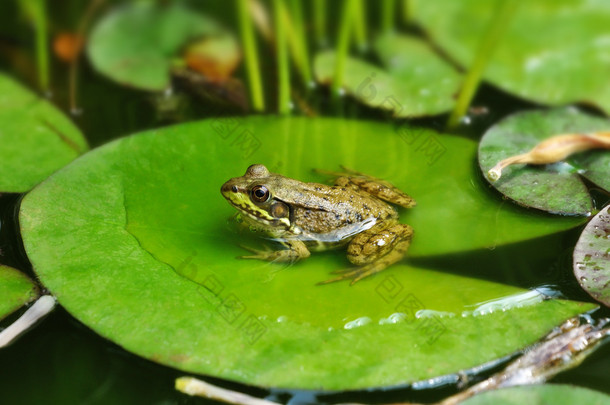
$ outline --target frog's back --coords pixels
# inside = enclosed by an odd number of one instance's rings
[[[398,216],[396,210],[391,206],[376,198],[364,193],[344,187],[326,185],[315,183],[304,183],[301,189],[303,197],[300,201],[292,201],[292,223],[303,231],[298,235],[299,239],[306,240],[310,239],[322,241],[329,243],[336,242],[340,244],[347,242],[355,235],[371,227],[378,221]]]

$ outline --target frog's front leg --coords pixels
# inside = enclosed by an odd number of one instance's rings
[[[395,222],[374,227],[357,235],[348,246],[348,259],[354,264],[360,266],[355,268],[338,271],[341,274],[337,277],[318,284],[325,284],[346,279],[352,279],[351,285],[360,280],[383,270],[402,259],[409,247],[413,234],[413,229],[408,225]]]
[[[273,250],[268,248],[263,250],[251,248],[246,246],[240,246],[243,248],[255,254],[249,255],[240,256],[237,258],[246,259],[255,259],[267,261],[289,262],[293,262],[304,259],[310,256],[310,253],[305,243],[299,240],[288,240],[280,242],[287,249]]]

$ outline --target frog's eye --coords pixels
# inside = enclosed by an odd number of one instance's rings
[[[270,193],[268,189],[263,185],[255,185],[251,190],[251,195],[252,199],[256,202],[262,202],[260,203],[267,201],[270,195]]]

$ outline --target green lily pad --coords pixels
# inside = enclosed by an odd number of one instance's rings
[[[190,41],[206,36],[227,36],[227,32],[215,21],[191,10],[177,2],[159,6],[152,2],[132,2],[114,10],[101,19],[91,32],[87,48],[88,54],[94,67],[101,73],[119,83],[147,90],[158,91],[166,89],[169,85],[171,64],[178,52]]]
[[[18,270],[0,264],[0,320],[34,299],[38,296],[38,289],[30,279]]]
[[[581,176],[586,178],[597,185],[599,187],[609,192],[610,192],[610,152],[607,150],[594,150],[588,152],[575,155],[567,159],[570,164],[579,169]]]
[[[304,180],[322,180],[311,168],[335,169],[340,164],[392,181],[418,199],[418,206],[401,214],[416,229],[411,255],[423,256],[508,243],[570,228],[582,220],[571,218],[552,220],[499,203],[477,183],[474,141],[401,127],[400,134],[435,139],[447,149],[436,165],[427,163],[431,156],[418,148],[414,139],[398,137],[392,126],[369,122],[322,119],[252,117],[247,119],[230,118],[190,123],[148,132],[110,143],[75,161],[28,194],[21,205],[20,220],[25,248],[38,276],[69,312],[100,334],[141,356],[182,369],[263,386],[327,389],[346,389],[401,384],[454,372],[500,358],[535,341],[563,319],[592,308],[591,304],[542,299],[540,294],[500,284],[414,267],[406,261],[350,287],[348,283],[314,285],[348,264],[344,254],[321,253],[293,266],[235,259],[244,252],[239,243],[257,246],[262,240],[236,234],[226,221],[235,211],[220,195],[219,188],[228,178],[242,175],[250,162],[265,162],[271,170]],[[462,237],[463,229],[470,229],[468,238]],[[377,156],[385,156],[382,167]]]
[[[86,142],[78,128],[52,104],[36,95],[5,75],[0,75],[0,144],[0,192],[25,192],[88,149]]]
[[[573,258],[574,264],[574,273],[583,289],[589,293],[592,297],[610,307],[610,206],[606,206],[587,224],[576,245]]]
[[[505,90],[521,97],[541,103],[556,105],[578,102],[592,103],[610,113],[610,83],[607,79],[610,66],[610,41],[608,37],[608,20],[610,16],[610,4],[603,0],[542,0],[520,4],[506,33],[493,53],[484,74],[484,79]],[[455,1],[451,0],[429,1],[416,0],[410,3],[410,11],[414,21],[423,27],[430,38],[451,57],[465,67],[470,66],[494,12],[500,0],[482,2],[477,0]]]
[[[554,213],[573,215],[589,215],[593,210],[590,194],[580,176],[587,177],[602,184],[606,183],[610,169],[610,153],[606,151],[586,151],[569,158],[567,163],[562,162],[546,165],[531,165],[517,164],[504,168],[500,179],[491,183],[496,189],[519,204]],[[479,163],[482,171],[485,175],[490,169],[503,159],[527,152],[543,140],[555,135],[567,133],[583,133],[604,130],[610,127],[610,122],[606,119],[590,116],[572,108],[561,108],[547,111],[530,111],[517,113],[501,121],[488,130],[481,140],[479,148]]]
[[[462,402],[463,405],[478,405],[499,404],[506,405],[539,404],[570,405],[576,403],[591,405],[605,405],[610,404],[610,396],[598,391],[576,386],[552,384],[543,384],[545,385],[523,386],[506,388],[483,393]]]
[[[391,34],[380,37],[375,43],[375,48],[384,66],[380,68],[368,62],[349,56],[346,61],[343,87],[347,92],[366,105],[390,111],[396,117],[413,117],[439,114],[447,111],[454,105],[454,96],[459,87],[461,76],[454,68],[444,61],[423,41],[404,35]],[[335,54],[332,50],[318,54],[313,65],[318,82],[329,83],[333,80],[335,66]]]

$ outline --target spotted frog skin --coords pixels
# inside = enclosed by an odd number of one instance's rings
[[[262,233],[279,242],[285,248],[278,250],[262,250],[245,248],[253,253],[240,258],[285,262],[292,262],[308,258],[311,252],[347,246],[347,257],[356,267],[334,272],[339,275],[318,284],[324,284],[351,278],[352,284],[366,277],[381,271],[404,257],[413,236],[413,229],[408,225],[399,223],[397,210],[388,203],[410,208],[416,205],[413,199],[389,183],[345,168],[343,173],[319,171],[336,177],[333,186],[303,182],[270,172],[264,165],[254,164],[249,167],[243,176],[230,179],[222,185],[221,192],[230,204],[237,208],[246,224],[252,229]]]

